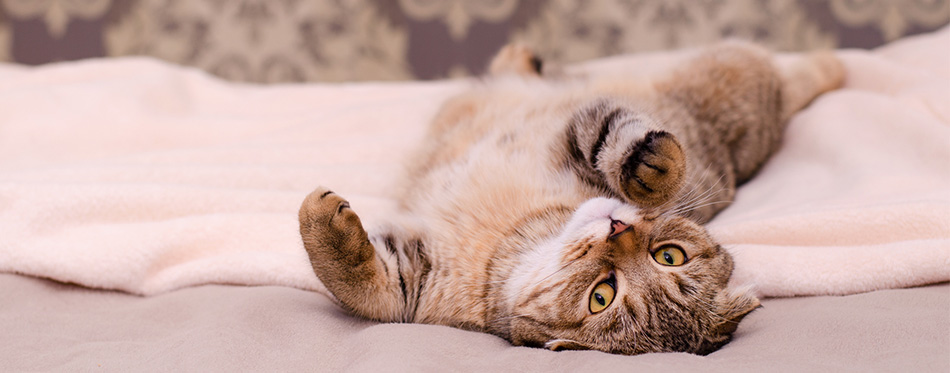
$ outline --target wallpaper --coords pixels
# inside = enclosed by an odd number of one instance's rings
[[[565,63],[624,53],[704,45],[727,37],[753,40],[780,51],[797,51],[824,48],[871,48],[904,36],[934,30],[950,23],[950,0],[474,0],[0,0],[0,61],[33,65],[59,61],[112,56],[145,55],[208,71],[225,79],[259,83],[324,81],[433,79],[480,74],[495,51],[512,40],[533,46],[543,57]]]

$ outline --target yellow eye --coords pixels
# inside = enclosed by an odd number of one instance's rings
[[[601,312],[611,304],[615,295],[615,288],[609,281],[605,281],[598,284],[594,289],[590,297],[589,308],[591,313],[595,314]]]
[[[669,245],[661,247],[653,255],[654,260],[658,263],[665,266],[679,266],[685,263],[686,259],[686,255],[680,247],[673,245]]]

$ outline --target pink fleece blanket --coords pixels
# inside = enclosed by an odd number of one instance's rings
[[[465,88],[467,82],[320,85],[259,87],[222,82],[203,73],[150,60],[133,58],[62,63],[33,69],[0,64],[0,271],[146,295],[202,284],[280,285],[323,291],[310,268],[297,231],[296,211],[303,198],[315,185],[325,185],[348,197],[370,226],[392,208],[389,189],[408,153],[442,100]],[[950,27],[936,33],[907,39],[874,51],[839,51],[848,71],[846,88],[824,95],[792,119],[783,147],[752,182],[740,188],[736,201],[710,224],[711,231],[737,258],[735,282],[754,285],[762,296],[843,294],[948,281],[950,277],[950,48]],[[607,64],[634,72],[662,70],[670,54],[613,58]],[[595,73],[601,65],[592,62],[581,68]]]

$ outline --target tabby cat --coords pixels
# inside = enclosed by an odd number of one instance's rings
[[[843,79],[842,65],[830,54],[810,54],[780,68],[765,50],[735,41],[706,49],[664,78],[648,84],[622,76],[542,78],[541,62],[525,46],[507,45],[491,63],[488,76],[469,91],[447,101],[436,116],[398,192],[399,212],[386,226],[368,234],[346,200],[326,188],[318,188],[305,199],[299,212],[300,232],[315,273],[343,308],[357,315],[380,321],[437,324],[490,333],[519,345],[561,349],[593,349],[623,354],[676,350],[706,355],[727,343],[742,318],[760,305],[750,290],[727,287],[734,266],[731,257],[701,226],[732,200],[737,185],[749,180],[779,144],[786,120],[820,93],[839,87]]]

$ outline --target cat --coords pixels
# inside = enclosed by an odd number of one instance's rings
[[[737,186],[749,180],[779,145],[787,119],[821,93],[840,87],[845,76],[840,62],[830,53],[813,53],[780,67],[764,49],[747,43],[729,42],[708,48],[661,79],[648,84],[621,76],[544,78],[542,61],[525,46],[508,45],[490,63],[488,76],[470,90],[442,104],[398,191],[399,213],[387,225],[369,234],[344,198],[321,186],[305,197],[299,212],[300,232],[314,272],[343,308],[362,317],[385,322],[408,322],[444,325],[494,334],[516,345],[553,349],[591,349],[621,354],[673,351],[707,354],[727,343],[742,318],[761,305],[750,289],[728,287],[734,260],[701,226],[732,200]]]

